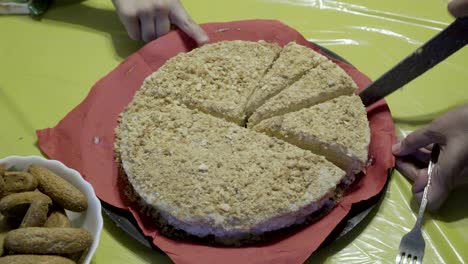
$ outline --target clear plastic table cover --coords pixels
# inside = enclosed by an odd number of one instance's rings
[[[54,125],[68,112],[85,97],[92,85],[143,44],[129,40],[109,0],[91,0],[86,1],[57,1],[39,21],[28,17],[0,16],[0,120],[4,129],[0,130],[0,156],[41,154],[36,146],[35,129]],[[309,40],[325,47],[342,56],[374,80],[438,32],[453,20],[446,11],[447,0],[353,0],[343,1],[321,0],[239,0],[235,1],[219,0],[181,0],[196,22],[211,22],[258,18],[278,19],[301,32]],[[309,263],[393,263],[401,237],[413,226],[418,206],[411,201],[411,184],[398,173],[393,172],[382,200],[366,219],[343,238],[315,252],[309,259]],[[413,130],[425,124],[442,113],[468,101],[468,49],[465,48],[422,76],[387,98],[397,127],[401,131]],[[463,263],[468,261],[468,204],[464,195],[468,191],[468,187],[456,191],[440,212],[426,215],[423,227],[423,235],[426,240],[426,250],[425,263]],[[147,249],[128,237],[106,218],[100,245],[92,263],[162,263],[169,262],[168,258],[156,250]]]

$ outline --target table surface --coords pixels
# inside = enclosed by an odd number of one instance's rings
[[[128,56],[145,44],[128,38],[109,0],[96,0],[84,1],[60,0],[40,19],[33,19],[27,16],[0,16],[0,153],[0,157],[11,155],[42,155],[37,146],[36,129],[55,126],[71,109],[83,100],[94,83],[114,68]],[[338,53],[374,80],[454,20],[446,12],[447,0],[350,0],[344,1],[322,0],[242,0],[232,1],[184,0],[184,5],[195,20],[200,23],[259,18],[278,19],[298,30],[308,39]],[[414,223],[416,206],[411,200],[411,184],[395,171],[392,176],[379,207],[350,233],[341,239],[313,254],[308,261],[316,263],[385,263],[393,261],[401,236],[410,230]],[[468,101],[468,49],[465,48],[399,91],[387,97],[398,132],[414,129],[429,122],[442,113]],[[463,194],[468,188],[456,190],[445,206],[438,214],[428,214],[425,219],[423,232],[427,242],[425,263],[459,263],[468,261],[468,204]],[[170,261],[163,253],[145,248],[130,238],[105,216],[105,223],[99,247],[91,263],[165,263]]]

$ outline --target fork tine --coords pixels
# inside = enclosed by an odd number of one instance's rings
[[[402,257],[402,253],[400,251],[397,255],[395,262],[395,264],[400,264],[401,262]]]
[[[401,260],[401,254],[400,251],[397,255],[395,262],[395,264],[400,264]]]
[[[408,259],[408,255],[406,253],[403,257],[403,264],[407,264]]]
[[[416,263],[418,264],[422,264],[422,260],[420,259],[416,259]]]
[[[408,254],[407,260],[407,264],[412,264],[412,257],[409,255]]]

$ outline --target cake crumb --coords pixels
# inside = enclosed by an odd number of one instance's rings
[[[201,172],[207,172],[208,170],[208,166],[204,164],[202,164],[198,167],[198,171]]]
[[[219,205],[219,208],[224,211],[227,212],[230,210],[230,206],[228,204],[224,203],[223,203]]]

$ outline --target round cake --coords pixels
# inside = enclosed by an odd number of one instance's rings
[[[356,85],[340,67],[311,49],[294,43],[282,47],[266,42],[226,41],[207,45],[173,57],[149,77],[122,114],[116,132],[115,150],[117,159],[124,171],[127,179],[142,207],[150,209],[151,214],[158,223],[192,235],[227,245],[237,245],[250,241],[259,236],[305,222],[312,215],[323,215],[339,201],[340,195],[355,179],[355,174],[365,170],[370,133],[365,109],[358,96],[354,95]]]

